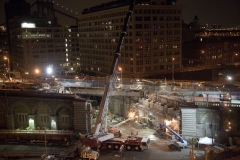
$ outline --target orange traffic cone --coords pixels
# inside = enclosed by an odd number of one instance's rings
[[[192,157],[193,155],[192,150],[190,150],[189,155],[189,157]]]

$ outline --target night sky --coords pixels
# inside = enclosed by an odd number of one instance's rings
[[[234,27],[240,25],[240,0],[177,0],[177,4],[180,4],[184,6],[183,13],[183,20],[187,22],[188,22],[192,21],[195,15],[199,16],[200,24],[220,24],[224,27]],[[66,8],[68,8],[77,13],[80,14],[83,9],[86,8],[101,4],[102,3],[108,2],[112,0],[87,0],[89,1],[81,0],[54,0],[54,2]],[[7,0],[0,0],[0,24],[4,23],[5,18],[4,9],[4,3],[9,1]],[[36,1],[34,0],[24,0],[27,2],[31,4]]]

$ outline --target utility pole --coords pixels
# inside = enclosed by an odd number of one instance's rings
[[[172,82],[171,91],[175,90],[174,89],[174,83],[175,85],[174,78],[174,57],[172,57]]]
[[[172,58],[172,85],[174,85],[174,60],[175,60],[173,56]]]
[[[212,139],[212,146],[213,144],[213,136],[212,127],[212,123],[209,123],[209,128],[211,129]]]
[[[206,108],[207,106],[208,108],[208,97],[209,93],[206,93],[207,99],[206,98],[207,104]]]

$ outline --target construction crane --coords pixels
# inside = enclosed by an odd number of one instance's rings
[[[113,60],[109,76],[107,76],[107,79],[104,91],[100,105],[99,110],[94,127],[92,130],[91,134],[87,135],[88,139],[87,141],[92,142],[90,146],[95,146],[100,142],[105,141],[109,139],[114,138],[114,134],[110,133],[108,133],[107,128],[107,121],[108,107],[110,99],[110,97],[113,91],[115,82],[117,81],[118,76],[117,67],[120,55],[120,50],[124,40],[124,38],[127,33],[127,27],[130,20],[130,18],[132,14],[135,1],[136,0],[132,0],[130,4],[129,9],[126,16],[123,28],[121,33],[119,42]]]
[[[182,148],[186,148],[187,146],[187,141],[186,141],[177,133],[169,127],[163,123],[160,123],[160,129],[162,129],[167,128],[171,133],[175,135],[175,139],[177,139],[172,141],[171,142],[168,147],[170,148],[168,149],[176,149],[180,151],[181,151]]]
[[[103,149],[108,148],[106,149],[111,149],[118,150],[117,156],[119,156],[119,157],[123,155],[122,153],[124,149],[129,150],[139,151],[148,150],[150,147],[150,139],[147,137],[142,137],[132,136],[132,135],[125,138],[114,138],[114,133],[111,133],[107,131],[107,121],[108,107],[111,94],[113,91],[114,87],[114,83],[116,82],[118,74],[116,69],[120,55],[120,51],[126,32],[129,20],[132,13],[135,0],[132,0],[130,4],[130,5],[121,34],[120,38],[111,68],[110,74],[107,78],[107,83],[106,83],[102,99],[100,105],[94,128],[92,130],[91,134],[83,135],[80,134],[80,142],[85,146],[91,147],[92,148]],[[97,157],[98,159],[98,154],[93,152],[93,153],[88,155],[86,158]],[[80,152],[85,153],[86,153],[85,149],[86,147]]]

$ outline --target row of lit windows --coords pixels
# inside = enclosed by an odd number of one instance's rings
[[[29,43],[54,43],[65,42],[63,43],[69,42],[73,42],[78,41],[78,38],[67,39],[63,38],[61,39],[50,39],[44,40],[46,39],[41,39],[27,40],[24,42]]]
[[[35,44],[31,46],[27,46],[27,48],[67,48],[72,49],[77,48],[75,49],[79,48],[79,44],[76,44],[76,47],[75,44],[68,44],[70,45],[66,44],[60,44],[52,45],[54,44],[44,45],[37,45]]]
[[[164,66],[165,65],[156,65],[152,66],[148,66],[142,67],[144,66],[138,67],[136,68],[136,72],[139,72],[137,73],[141,72],[152,71],[156,71],[160,69],[165,69]],[[97,72],[101,71],[103,72],[108,70],[104,68],[88,67],[86,67],[86,70],[89,71],[97,71]],[[133,67],[125,66],[123,70],[126,72],[128,72],[133,73],[134,71]],[[170,65],[166,65],[166,69],[170,69],[172,68],[172,64],[168,64]],[[178,68],[181,66],[178,64],[174,64],[174,68]]]
[[[144,22],[148,21],[152,21],[156,22],[157,21],[180,21],[180,16],[164,16],[166,17],[162,16],[136,16],[135,19],[135,21],[144,21]]]
[[[136,65],[148,64],[157,63],[166,63],[171,62],[173,61],[172,57],[173,55],[169,55],[171,56],[164,58],[158,58],[160,59],[155,58],[154,60],[148,59],[144,58],[146,59],[141,59],[137,58],[136,61],[137,62],[133,62],[132,57],[129,61],[129,59],[120,59],[119,63],[123,64],[127,64],[134,65],[134,63],[136,63]],[[87,59],[89,64],[99,65],[100,66],[104,66],[106,65],[105,62],[108,62],[108,58],[105,59],[104,57],[94,57],[94,58],[90,56]],[[81,62],[86,62],[84,58],[83,59],[82,57]],[[94,61],[95,60],[91,60],[89,59],[93,59],[96,58],[98,59]],[[174,55],[175,56],[179,55],[180,54],[175,54],[177,55]],[[110,63],[113,60],[109,60]]]
[[[135,15],[140,14],[145,14],[143,15],[150,14],[167,14],[165,15],[172,14],[181,14],[181,10],[179,9],[134,9],[134,11],[133,11]],[[114,17],[127,15],[127,12],[125,11],[120,11],[118,12],[113,12],[109,14],[105,14],[91,17],[87,18],[81,18],[80,21],[99,20],[97,19],[108,18]]]
[[[176,55],[180,55],[180,51],[176,51],[172,52],[173,51],[167,51],[165,55],[164,52],[165,51],[158,51],[160,52],[156,52],[150,53],[152,52],[140,53],[136,53],[136,57],[138,58],[147,57],[152,57],[150,56],[157,57],[167,56]],[[124,57],[124,53],[122,53],[121,57]],[[131,53],[130,56],[131,57],[133,57]]]
[[[165,56],[174,55],[180,55],[180,51],[178,50],[174,51],[167,51],[165,55],[164,53],[166,52],[162,51],[159,51],[155,52],[157,51],[151,53],[151,52],[145,51],[144,53],[142,52],[136,52],[136,56],[137,58],[140,57],[151,57],[151,55],[153,55],[153,57],[163,56],[167,55]],[[112,52],[96,51],[95,53],[95,51],[90,54],[87,53],[91,53],[87,50],[81,50],[81,53],[86,53],[81,55],[82,58],[90,58],[92,57],[96,59],[100,59],[100,57],[109,58],[108,57],[113,55],[113,53]],[[133,57],[133,53],[129,53],[123,52],[121,53],[121,57]],[[97,57],[98,55],[99,57]]]
[[[38,50],[35,50],[30,52],[29,50],[28,53],[48,53],[61,52],[65,53],[66,52],[72,52],[79,51],[79,48],[74,49],[74,48],[70,49],[55,49],[41,50],[42,49]],[[35,47],[34,49],[36,49]]]
[[[147,46],[139,45],[135,47],[137,48],[133,49],[133,46],[124,46],[120,49],[124,50],[133,51],[133,50],[137,51],[142,50],[149,50],[147,51],[151,50],[164,49],[178,49],[180,48],[180,44],[176,43],[177,44],[163,44],[155,45]],[[93,49],[91,48],[98,49],[109,49],[109,46],[107,45],[96,45],[82,44],[81,48],[83,49],[86,48]],[[85,51],[84,53],[86,53]]]
[[[152,43],[150,42],[154,43],[161,42],[166,42],[164,41],[169,42],[176,42],[180,41],[180,37],[167,37],[163,38],[165,37],[155,38],[151,38],[153,39],[149,38],[143,37],[145,38],[138,38],[136,39],[136,43]]]
[[[142,72],[151,71],[155,71],[161,69],[165,69],[164,66],[165,65],[156,65],[154,66],[150,66],[142,67],[138,67],[136,68],[136,72]],[[166,65],[166,69],[171,69],[172,67],[172,65]],[[175,68],[179,68],[180,65],[179,64],[175,64],[174,67]]]
[[[155,36],[160,35],[164,36],[162,35],[179,35],[181,34],[180,30],[160,30],[158,31],[144,31],[146,32],[140,31],[135,31],[135,36],[149,36],[153,35]],[[86,33],[80,34],[80,42],[83,42],[84,39],[81,39],[82,38],[89,37],[87,38],[91,37],[94,38],[98,37],[102,38],[103,37],[119,37],[120,33],[118,32],[108,32],[104,33],[90,33],[84,34]],[[132,31],[128,32],[127,36],[132,36],[134,35]],[[113,41],[110,42],[116,42],[116,41],[114,38]],[[107,43],[109,43],[108,41]]]
[[[180,16],[136,16],[135,19],[135,21],[145,21],[143,22],[151,21],[155,21],[153,22],[160,21],[179,21],[181,20]],[[121,19],[117,18],[119,19],[106,20],[90,22],[81,23],[80,21],[79,26],[79,28],[87,26],[94,26],[107,25],[111,25],[115,24],[122,23],[124,22],[124,18],[119,18]]]
[[[146,24],[140,23],[142,24],[135,24],[135,28],[134,29],[157,29],[174,28],[180,28],[181,26],[181,24],[179,23],[156,23],[152,24],[144,23]],[[123,26],[118,27],[120,26],[107,26],[105,27],[96,27],[92,28],[94,27],[88,28],[90,27],[84,28],[80,28],[79,31],[81,33],[90,34],[89,32],[103,31],[107,31],[110,33],[108,34],[112,34],[113,33],[108,31],[115,30],[118,31],[123,28],[121,27]],[[132,28],[130,24],[129,29],[132,29]],[[91,33],[93,34],[97,34],[99,33]],[[78,35],[81,37],[82,37],[82,35]],[[99,34],[104,34],[105,33],[101,33]]]
[[[134,12],[135,15],[140,14],[181,14],[181,10],[179,9],[135,9]]]
[[[53,32],[51,33],[57,32],[55,33],[60,32],[62,33],[67,32],[76,32],[77,34],[78,30],[77,28],[72,29],[74,28],[70,28],[54,29],[40,29],[28,28],[30,29],[25,29],[27,30],[23,29],[27,32],[30,32],[34,34],[48,33]],[[22,32],[22,28],[21,30],[13,30],[12,32],[13,34],[20,33]]]
[[[203,32],[196,34],[196,36],[200,36],[198,37],[205,36],[240,36],[240,32],[232,32],[228,31],[230,32],[223,32],[225,33],[221,32]]]
[[[167,57],[169,58],[163,58],[157,59],[151,60],[153,59],[143,59],[145,60],[141,59],[136,61],[136,65],[150,64],[161,63],[165,63],[172,62],[172,57]]]
[[[79,20],[80,22],[85,21],[94,20],[98,20],[104,18],[117,17],[126,15],[128,13],[125,11],[116,11],[114,12],[110,13],[112,14],[106,14],[95,16],[90,17],[86,18],[80,18]]]

